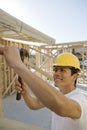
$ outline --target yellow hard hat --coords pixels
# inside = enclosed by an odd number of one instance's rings
[[[71,66],[69,67],[74,67],[79,70],[80,70],[80,63],[77,57],[71,53],[70,53],[64,52],[66,53],[63,53],[59,55],[58,56],[55,60],[53,64],[53,66],[69,66],[67,67]]]

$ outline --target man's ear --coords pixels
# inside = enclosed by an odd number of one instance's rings
[[[76,73],[74,75],[73,73],[73,78],[75,81],[78,77],[78,74]]]

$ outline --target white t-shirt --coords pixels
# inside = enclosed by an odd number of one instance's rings
[[[67,98],[72,99],[76,101],[80,104],[82,111],[81,117],[78,119],[74,119],[66,117],[62,117],[58,115],[53,112],[52,113],[52,130],[87,130],[87,97],[83,94],[76,88],[76,89],[69,93],[64,96],[69,97]]]

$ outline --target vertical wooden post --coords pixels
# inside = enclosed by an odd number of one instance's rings
[[[0,118],[3,117],[3,109],[2,96],[3,84],[3,79],[2,81],[3,77],[3,70],[2,72],[3,65],[3,61],[2,63],[3,59],[1,55],[0,59],[1,63],[0,61]]]
[[[2,91],[0,87],[0,118],[3,117],[3,109],[2,96]]]
[[[40,48],[38,47],[35,49],[39,50],[39,51],[36,51],[36,66],[40,67],[41,63],[41,53],[38,52],[40,51]],[[36,71],[37,75],[41,76],[41,74],[37,72]]]

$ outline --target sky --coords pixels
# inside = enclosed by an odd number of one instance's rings
[[[56,43],[77,42],[75,41],[87,41],[87,0],[0,0],[0,9],[2,9],[8,13],[22,21],[27,24],[42,32],[55,39],[56,39]]]

